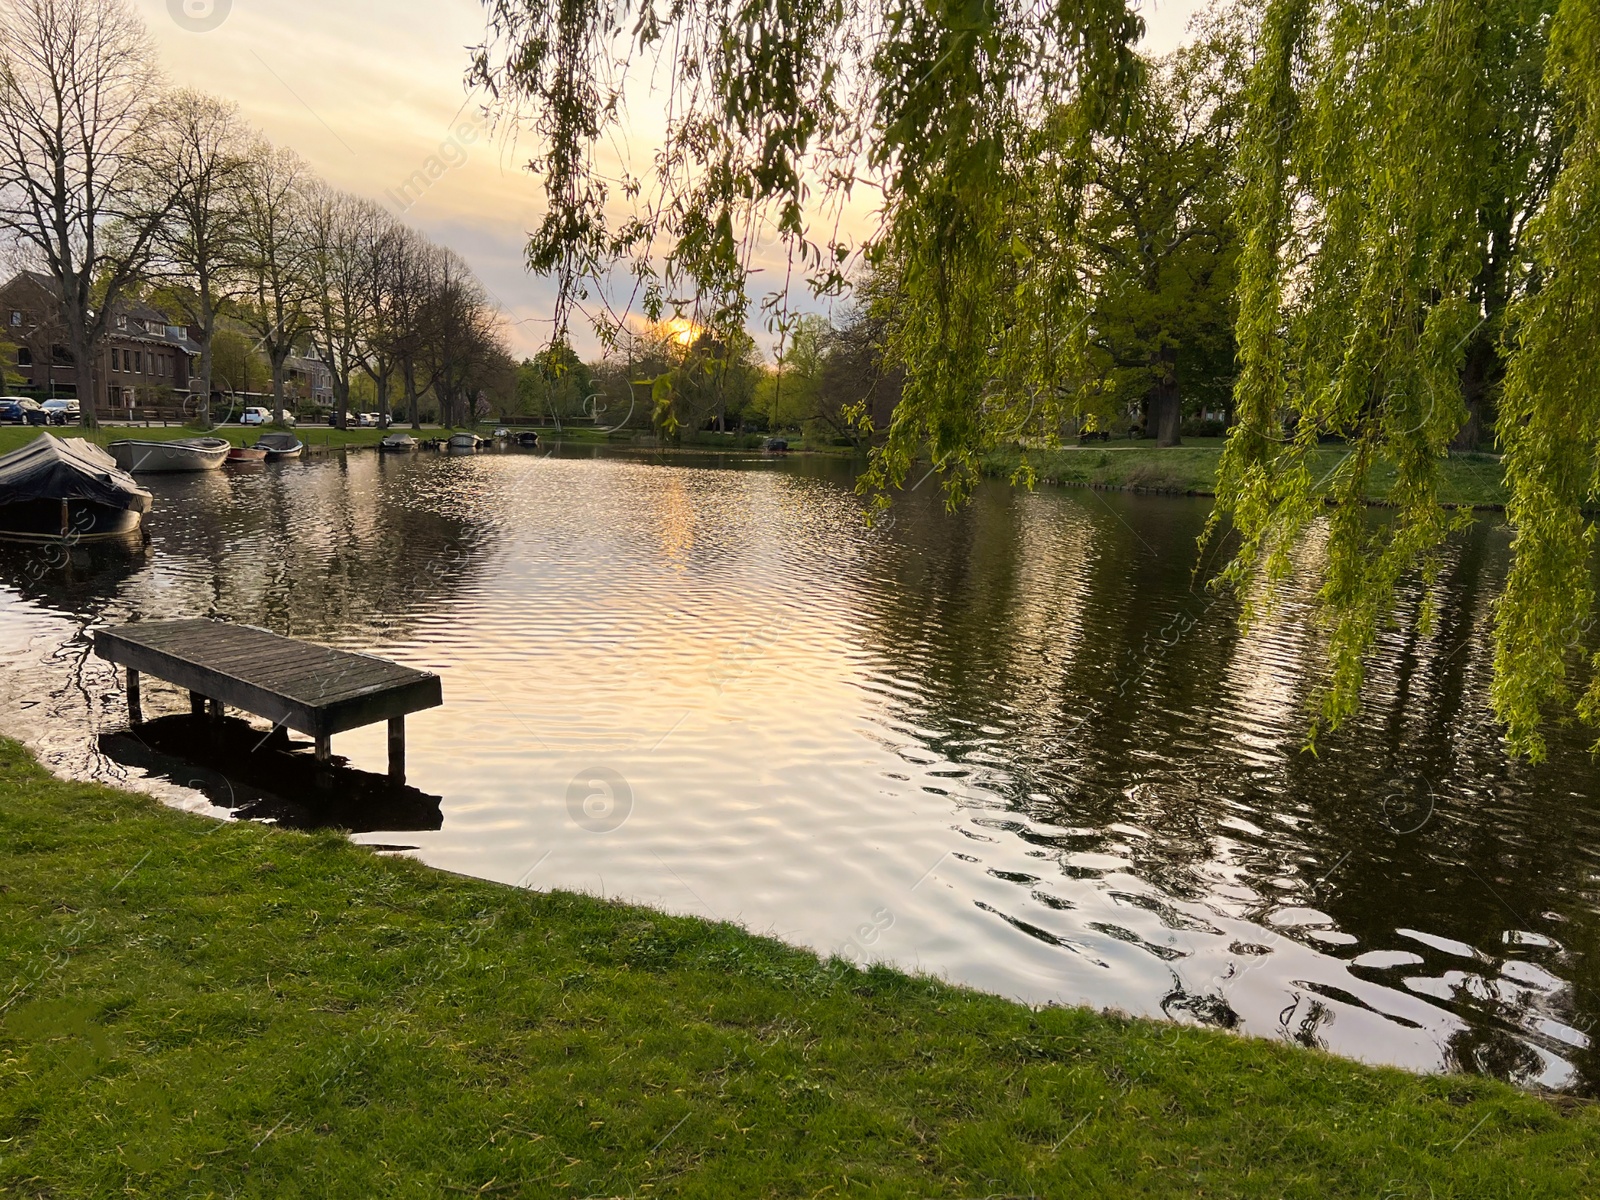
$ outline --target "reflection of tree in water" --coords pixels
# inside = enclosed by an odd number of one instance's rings
[[[226,495],[198,484],[179,483],[159,498],[159,519],[152,522],[159,570],[127,595],[129,615],[144,618],[202,615],[231,619],[314,640],[369,644],[376,638],[400,636],[430,614],[449,613],[462,590],[469,588],[493,550],[490,513],[477,520],[443,515],[435,509],[409,502],[421,463],[405,463],[400,470],[375,453],[233,475]]]
[[[871,591],[873,640],[889,674],[919,679],[920,695],[890,700],[906,727],[942,731],[927,746],[971,771],[968,785],[950,788],[958,802],[987,792],[1040,826],[1020,835],[1065,854],[1115,849],[1137,876],[1179,901],[1211,898],[1221,878],[1254,891],[1256,920],[1281,907],[1304,906],[1356,941],[1347,956],[1374,949],[1409,949],[1426,962],[1407,971],[1351,968],[1363,980],[1402,990],[1407,976],[1441,977],[1462,959],[1396,934],[1410,927],[1474,949],[1490,979],[1511,958],[1538,963],[1570,986],[1553,994],[1515,993],[1484,1002],[1422,992],[1469,1024],[1446,1052],[1470,1068],[1524,1080],[1540,1066],[1529,1041],[1575,1065],[1584,1089],[1600,1086],[1592,1051],[1540,1030],[1547,1018],[1582,1030],[1600,1011],[1594,955],[1572,953],[1596,928],[1594,891],[1571,885],[1594,870],[1588,849],[1600,842],[1600,808],[1589,763],[1575,736],[1542,768],[1508,767],[1486,707],[1492,603],[1505,569],[1505,533],[1486,520],[1451,542],[1433,597],[1438,619],[1425,639],[1408,620],[1384,635],[1372,659],[1364,712],[1311,756],[1299,750],[1318,661],[1307,596],[1288,595],[1276,614],[1241,636],[1232,606],[1195,589],[1192,575],[1203,504],[1086,493],[1029,498],[997,489],[954,518],[914,502],[899,510],[892,551],[881,556],[894,584]],[[1315,1045],[1343,1002],[1366,1006],[1349,993],[1290,1006],[1282,1034]],[[1164,1004],[1197,1020],[1227,1020],[1178,984]],[[1505,945],[1510,929],[1557,931],[1567,950]],[[1402,616],[1412,616],[1424,598],[1417,584],[1401,596]],[[1129,839],[1107,829],[1113,822],[1149,833]]]

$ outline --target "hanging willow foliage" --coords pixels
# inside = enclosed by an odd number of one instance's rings
[[[1594,601],[1591,561],[1595,525],[1585,512],[1600,495],[1600,186],[1600,0],[1564,0],[1552,29],[1547,79],[1561,98],[1560,120],[1567,141],[1563,168],[1548,202],[1531,225],[1532,254],[1539,287],[1516,304],[1500,431],[1511,498],[1507,514],[1515,529],[1515,562],[1497,610],[1495,705],[1514,751],[1542,757],[1541,716],[1572,701],[1568,667],[1590,622]],[[1600,724],[1600,672],[1596,670],[1577,709],[1590,724]]]
[[[1270,0],[1251,82],[1237,206],[1245,240],[1240,272],[1238,426],[1224,453],[1214,525],[1229,518],[1242,541],[1223,577],[1248,597],[1245,615],[1294,569],[1293,554],[1315,522],[1322,527],[1320,602],[1330,659],[1316,723],[1334,726],[1355,711],[1377,630],[1395,614],[1396,587],[1406,573],[1419,573],[1427,595],[1438,567],[1437,547],[1454,522],[1438,502],[1439,467],[1459,431],[1490,416],[1502,375],[1510,370],[1498,431],[1508,447],[1525,445],[1532,408],[1565,427],[1580,405],[1568,391],[1582,378],[1569,361],[1541,364],[1538,384],[1528,377],[1532,326],[1558,276],[1592,299],[1598,277],[1582,279],[1543,249],[1560,206],[1550,187],[1565,162],[1556,198],[1576,182],[1575,110],[1558,121],[1558,94],[1575,72],[1550,55],[1558,0]],[[1572,613],[1586,609],[1586,544],[1578,561],[1579,507],[1594,484],[1590,473],[1556,497],[1537,494],[1546,461],[1529,455],[1570,455],[1594,470],[1594,442],[1555,444],[1554,434],[1536,451],[1513,449],[1508,470],[1519,528],[1519,566],[1500,610],[1502,650],[1496,699],[1516,750],[1537,753],[1538,708],[1560,694],[1562,648],[1525,658],[1526,644],[1572,624]],[[1392,519],[1374,524],[1364,506],[1368,474],[1382,465],[1394,470]],[[1313,452],[1325,434],[1345,439],[1351,450],[1328,479],[1316,476]],[[1550,534],[1538,543],[1548,561],[1531,567],[1527,518]],[[1566,1],[1554,28],[1572,27],[1583,4]],[[1426,602],[1415,618],[1424,633],[1433,614]],[[1556,338],[1580,332],[1565,322]]]
[[[489,0],[491,36],[475,57],[472,79],[488,88],[533,144],[530,166],[543,179],[548,211],[529,244],[529,266],[558,283],[555,338],[563,338],[572,306],[603,296],[621,265],[632,271],[645,316],[687,312],[715,334],[742,330],[751,313],[746,281],[762,232],[774,230],[788,260],[819,294],[838,293],[858,253],[872,263],[892,262],[897,281],[894,353],[906,372],[907,388],[872,468],[871,485],[882,493],[901,485],[912,461],[930,447],[953,504],[978,475],[978,450],[998,430],[1046,422],[1056,407],[1065,363],[1081,351],[1084,302],[1070,233],[1082,188],[1079,146],[1112,112],[1117,92],[1138,70],[1130,48],[1142,28],[1123,0],[898,0],[884,7],[845,0],[681,0],[601,5],[594,0]],[[647,71],[666,122],[661,148],[646,176],[619,176],[611,148]],[[881,228],[866,246],[851,247],[810,225],[858,187],[881,193]],[[788,318],[782,289],[762,300],[780,330]],[[597,312],[601,336],[614,332],[619,314]]]
[[[1235,169],[1239,239],[1237,423],[1222,460],[1212,533],[1230,524],[1239,540],[1221,580],[1246,598],[1244,619],[1287,578],[1315,526],[1329,663],[1314,726],[1336,725],[1358,707],[1366,660],[1408,574],[1431,584],[1453,516],[1438,503],[1439,466],[1453,441],[1472,442],[1491,425],[1505,448],[1517,558],[1498,611],[1496,704],[1514,752],[1541,755],[1540,719],[1574,700],[1568,677],[1593,604],[1590,558],[1600,455],[1600,231],[1599,0],[1239,0],[1236,24],[1256,39]],[[873,270],[905,391],[861,485],[881,506],[927,454],[952,505],[970,493],[984,451],[1000,440],[1054,434],[1077,409],[1090,307],[1081,239],[1096,139],[1118,134],[1140,77],[1137,18],[1118,0],[707,0],[487,0],[491,29],[471,72],[531,141],[530,167],[544,182],[548,210],[528,247],[529,266],[559,284],[553,340],[563,340],[573,305],[601,301],[590,315],[604,338],[622,319],[604,303],[629,271],[644,316],[686,315],[727,341],[751,319],[748,282],[763,234],[774,232],[788,267],[820,294],[838,294],[862,257]],[[631,176],[617,145],[648,78],[663,132],[649,168]],[[859,188],[881,193],[881,227],[864,246],[849,246],[820,221]],[[1370,472],[1393,470],[1390,518],[1374,523],[1364,503]],[[1317,476],[1315,446],[1330,434],[1351,448],[1329,478]],[[760,301],[778,331],[790,320],[781,285]],[[1600,684],[1593,684],[1577,711],[1600,723]]]

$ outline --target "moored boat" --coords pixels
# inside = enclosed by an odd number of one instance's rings
[[[164,441],[122,440],[110,443],[109,449],[118,466],[125,471],[148,473],[194,472],[218,469],[227,458],[231,447],[225,439],[201,437]]]
[[[267,433],[259,436],[255,445],[266,450],[266,461],[273,462],[297,459],[303,454],[304,446],[295,434],[289,433]]]
[[[405,434],[396,433],[384,437],[379,444],[380,451],[395,452],[406,452],[416,450],[420,444],[417,439]]]
[[[455,433],[450,436],[447,444],[450,450],[476,450],[479,440],[474,433]]]
[[[516,440],[518,445],[525,447],[537,447],[540,443],[538,432],[526,431],[518,434]]]
[[[140,529],[143,515],[153,506],[152,493],[138,485],[105,451],[82,439],[58,439],[46,433],[26,446],[0,458],[0,536],[9,540],[76,543],[126,537]]]
[[[231,464],[244,464],[265,462],[268,452],[266,448],[257,445],[249,447],[234,447],[229,451],[226,461]]]

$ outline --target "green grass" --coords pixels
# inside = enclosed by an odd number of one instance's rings
[[[884,969],[856,970],[736,929],[570,894],[529,893],[445,874],[322,836],[208,822],[131,794],[54,780],[14,743],[0,741],[0,1194],[27,1197],[721,1196],[972,1196],[1542,1197],[1600,1195],[1600,1112],[1520,1093],[1491,1081],[1374,1069],[1278,1043],[1068,1009],[1038,1010]]]
[[[983,465],[989,474],[1010,477],[1026,457],[1041,481],[1122,489],[1132,489],[1212,495],[1224,439],[1187,439],[1182,446],[1162,449],[1143,442],[1117,442],[1052,450],[1000,449],[987,456]],[[1440,499],[1449,504],[1489,507],[1502,506],[1506,500],[1499,461],[1490,454],[1453,455],[1442,463]],[[1367,492],[1369,500],[1383,502],[1394,482],[1394,469],[1383,463],[1369,474]],[[1347,453],[1342,447],[1329,446],[1316,452],[1316,470],[1327,478]]]

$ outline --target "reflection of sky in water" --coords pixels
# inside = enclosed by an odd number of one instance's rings
[[[1504,533],[1484,524],[1453,546],[1435,597],[1442,615],[1431,642],[1385,633],[1362,720],[1312,757],[1297,752],[1313,638],[1305,597],[1290,595],[1241,637],[1229,606],[1190,586],[1201,503],[1076,492],[1021,495],[990,487],[958,517],[917,494],[888,529],[864,529],[841,464],[641,460],[501,453],[462,458],[354,456],[231,475],[154,479],[153,549],[135,562],[88,555],[67,571],[31,572],[28,550],[0,558],[0,647],[9,724],[60,770],[121,780],[130,771],[95,754],[92,734],[124,720],[117,679],[85,652],[80,630],[97,621],[216,614],[440,671],[447,705],[409,721],[410,782],[444,798],[442,830],[362,839],[409,844],[429,863],[508,882],[589,890],[724,919],[856,959],[882,958],[1037,1002],[1078,1002],[1216,1023],[1411,1067],[1462,1065],[1528,1081],[1594,1087],[1586,1021],[1597,1011],[1587,944],[1600,876],[1592,769],[1574,735],[1543,769],[1506,768],[1485,711],[1490,600],[1504,563]],[[379,726],[335,739],[356,766],[383,769],[383,730]],[[146,715],[185,710],[186,697],[151,681]],[[582,807],[604,778],[613,809]],[[151,789],[200,807],[195,795],[146,780]]]

